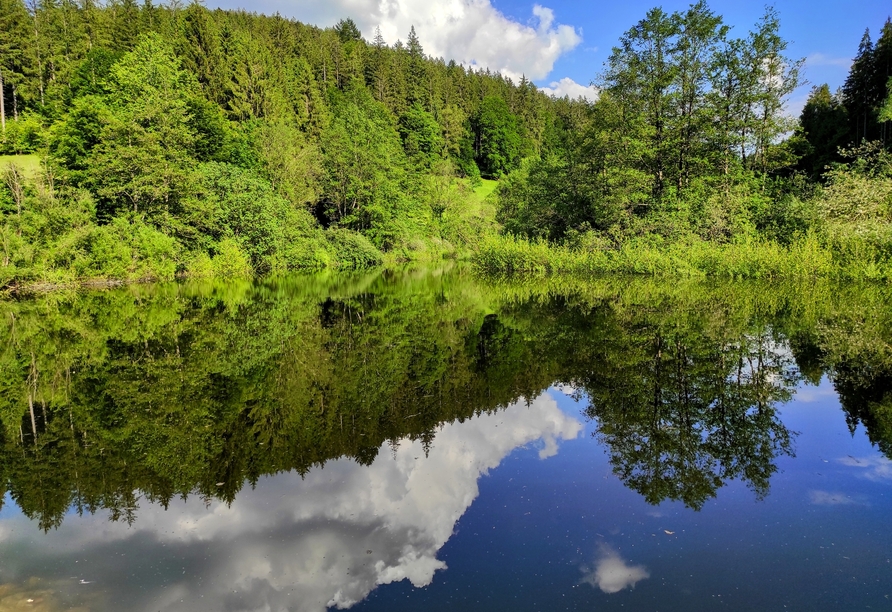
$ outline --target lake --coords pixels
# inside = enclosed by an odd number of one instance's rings
[[[508,280],[477,277],[466,269],[288,277],[250,282],[164,284],[8,298],[1,303],[0,370],[0,610],[381,611],[406,610],[817,610],[892,609],[892,289],[887,286],[686,281],[627,278]]]

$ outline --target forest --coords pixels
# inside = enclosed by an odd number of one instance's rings
[[[428,55],[413,27],[403,41],[387,44],[379,32],[361,32],[349,17],[326,30],[277,15],[207,9],[200,3],[159,5],[131,0],[0,0],[0,243],[0,287],[14,288],[96,282],[279,274],[297,269],[360,268],[455,259],[470,260],[480,271],[496,273],[605,272],[738,277],[813,276],[892,280],[892,22],[886,21],[875,43],[866,32],[842,90],[816,85],[798,121],[786,114],[786,99],[801,83],[802,61],[788,57],[777,11],[770,9],[742,38],[702,1],[674,14],[654,8],[622,36],[603,67],[591,67],[598,101],[549,97],[532,84]]]

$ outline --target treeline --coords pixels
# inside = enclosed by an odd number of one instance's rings
[[[397,259],[437,258],[464,250],[493,226],[471,191],[482,176],[498,178],[541,150],[557,114],[574,103],[550,99],[524,79],[519,84],[487,71],[474,71],[426,54],[413,28],[404,42],[386,45],[379,32],[367,42],[349,18],[326,30],[283,18],[204,8],[201,4],[161,6],[127,0],[100,5],[92,2],[0,0],[0,76],[2,80],[0,154],[39,153],[43,166],[30,172],[20,164],[7,170],[0,201],[3,217],[3,283],[93,277],[168,278],[173,274],[242,274],[328,266],[363,267],[380,263],[384,252]]]
[[[0,159],[0,286],[70,282],[81,279],[128,279],[263,274],[322,267],[363,268],[386,262],[472,256],[484,270],[598,272],[751,276],[822,276],[892,280],[892,100],[889,89],[892,25],[887,23],[875,45],[865,36],[844,89],[833,95],[826,86],[816,87],[798,123],[785,113],[786,98],[800,83],[801,61],[788,56],[777,12],[770,8],[748,33],[739,35],[703,2],[671,14],[655,8],[621,38],[598,77],[598,101],[549,98],[524,78],[520,83],[426,55],[415,29],[390,46],[376,33],[361,33],[349,18],[326,30],[275,16],[147,3],[0,0],[1,150],[17,157]],[[499,181],[495,197],[483,199],[492,182],[479,189],[482,177]]]
[[[889,80],[892,75],[892,23],[887,23],[876,46],[865,38],[843,91],[831,97],[826,86],[816,87],[798,123],[785,113],[786,97],[799,86],[803,61],[788,56],[777,12],[769,8],[751,31],[740,37],[702,1],[672,15],[656,8],[621,37],[599,77],[600,100],[566,115],[561,138],[549,141],[538,157],[529,159],[500,185],[498,216],[508,233],[524,240],[495,240],[477,257],[483,269],[544,269],[763,276],[810,273],[796,265],[799,251],[811,250],[822,263],[811,274],[863,278],[892,278],[892,119]],[[535,240],[544,240],[564,248],[536,252]]]
[[[800,139],[797,151],[801,156],[797,167],[815,178],[820,177],[831,164],[845,161],[844,151],[865,141],[882,143],[887,149],[892,148],[892,48],[892,21],[887,20],[876,43],[872,43],[869,30],[865,31],[844,86],[832,93],[827,83],[814,87],[800,117]]]

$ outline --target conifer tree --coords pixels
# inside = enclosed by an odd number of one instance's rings
[[[799,146],[797,153],[801,156],[797,166],[815,179],[819,178],[831,163],[841,161],[838,151],[840,147],[846,146],[849,133],[848,116],[839,94],[832,94],[827,83],[813,88],[800,116],[801,136],[807,146]]]
[[[408,36],[406,50],[408,55],[406,80],[407,84],[406,101],[409,106],[418,103],[429,109],[431,101],[426,94],[426,83],[427,79],[425,57],[423,49],[413,25]]]
[[[873,65],[873,44],[871,40],[869,29],[867,29],[862,37],[859,47],[848,76],[843,87],[844,102],[851,122],[850,138],[855,144],[869,138],[869,129],[872,118],[872,111],[870,103],[870,84],[872,79]]]

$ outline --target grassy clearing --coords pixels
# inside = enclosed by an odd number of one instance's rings
[[[485,179],[481,179],[481,184],[474,188],[474,193],[483,201],[493,193],[498,185],[498,181]]]
[[[39,156],[32,154],[24,155],[0,155],[0,172],[3,172],[9,165],[13,164],[19,167],[23,172],[25,177],[32,180],[38,176],[41,171],[41,162]]]

